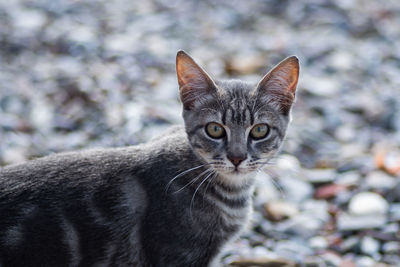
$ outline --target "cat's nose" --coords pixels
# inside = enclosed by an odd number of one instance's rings
[[[237,167],[241,162],[247,159],[247,155],[239,156],[229,156],[228,154],[227,158],[233,163],[233,165]]]

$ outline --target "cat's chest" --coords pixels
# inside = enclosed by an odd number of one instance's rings
[[[229,239],[237,234],[248,224],[252,209],[251,188],[249,192],[245,192],[225,194],[216,188],[212,188],[203,196],[203,200],[209,204],[202,208],[204,209],[198,211],[197,220],[199,223],[198,227],[201,227],[207,233],[211,233],[220,236],[224,239]],[[209,231],[211,227],[214,231]]]

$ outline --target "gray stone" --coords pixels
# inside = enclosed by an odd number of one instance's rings
[[[400,203],[393,203],[390,205],[389,212],[389,217],[390,221],[400,221]]]
[[[322,236],[317,236],[310,238],[308,242],[311,248],[319,250],[326,249],[328,246],[328,242],[326,238]]]
[[[394,187],[396,183],[396,179],[393,177],[381,171],[376,171],[369,173],[365,178],[365,182],[368,187],[374,189],[388,189]]]
[[[311,215],[299,214],[291,218],[276,225],[276,230],[304,238],[309,238],[316,235],[317,232],[321,229],[323,225],[323,221]]]
[[[373,228],[380,228],[384,226],[386,224],[387,220],[385,215],[383,214],[360,215],[355,215],[344,212],[340,214],[339,215],[337,219],[337,226],[339,230],[340,231],[357,230]]]
[[[384,243],[382,247],[382,251],[385,253],[392,254],[400,255],[400,242],[398,241],[392,241]]]
[[[290,177],[284,177],[280,179],[280,182],[288,200],[295,202],[301,202],[305,200],[310,198],[313,194],[313,189],[311,185],[307,182],[303,181],[302,180]]]
[[[304,177],[307,178],[305,179],[311,183],[326,183],[334,181],[337,175],[336,171],[333,169],[314,169],[310,170],[306,170],[304,173]]]
[[[274,252],[280,257],[284,258],[293,259],[298,261],[302,259],[307,256],[311,255],[313,252],[313,250],[303,243],[290,240],[282,240],[278,242],[277,243],[275,249],[274,247]]]
[[[365,254],[372,256],[376,255],[376,253],[378,253],[380,246],[380,242],[375,239],[371,237],[367,236],[366,236],[361,239],[360,246],[361,251]]]

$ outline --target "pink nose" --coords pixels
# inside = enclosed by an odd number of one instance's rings
[[[233,164],[233,165],[237,167],[239,164],[247,158],[247,156],[228,156],[228,158]]]

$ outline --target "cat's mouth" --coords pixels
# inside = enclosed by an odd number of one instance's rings
[[[228,173],[231,174],[238,175],[242,175],[250,173],[250,170],[246,168],[235,166],[237,167],[233,167],[229,168]]]

